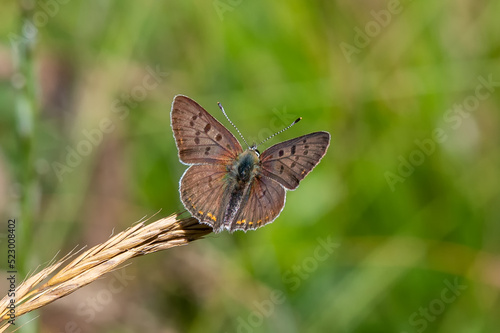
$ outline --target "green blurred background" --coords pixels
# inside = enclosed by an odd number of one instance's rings
[[[0,17],[0,208],[2,221],[15,217],[18,222],[18,267],[21,277],[42,267],[59,251],[59,257],[78,245],[94,246],[145,216],[164,216],[182,209],[177,184],[185,168],[179,161],[170,126],[169,111],[174,94],[188,95],[227,125],[216,105],[219,100],[248,141],[259,140],[302,116],[304,121],[260,148],[313,131],[326,130],[333,135],[329,151],[315,170],[287,198],[285,209],[275,222],[257,231],[215,234],[190,245],[143,257],[37,312],[18,318],[18,326],[29,321],[21,331],[33,332],[497,332],[500,327],[500,242],[499,149],[500,35],[498,31],[499,1],[274,1],[215,0],[206,2],[168,1],[127,1],[26,0],[2,2]],[[5,290],[5,260],[1,258],[2,276],[0,290]],[[6,223],[2,222],[0,243],[5,244]]]

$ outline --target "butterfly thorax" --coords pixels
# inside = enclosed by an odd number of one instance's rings
[[[249,149],[240,154],[234,161],[231,165],[228,166],[228,170],[232,178],[236,180],[237,186],[242,188],[246,186],[253,178],[257,174],[260,167],[259,164],[259,157],[255,151]]]

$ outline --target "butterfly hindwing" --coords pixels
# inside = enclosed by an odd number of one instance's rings
[[[182,162],[187,164],[224,163],[235,158],[242,152],[242,148],[238,141],[224,126],[193,100],[183,95],[176,95],[172,104],[171,117],[171,123],[179,154],[179,158]]]
[[[268,177],[262,176],[256,176],[251,185],[247,196],[243,202],[233,222],[230,227],[231,231],[240,229],[243,230],[256,229],[275,220],[278,216],[283,208],[285,203],[285,196],[286,192],[283,186]]]
[[[180,189],[181,199],[186,209],[201,222],[211,225],[216,232],[220,231],[225,209],[228,204],[227,185],[225,178],[227,174],[226,166],[218,164],[203,164],[190,166],[183,175],[180,182]]]
[[[330,143],[330,134],[327,132],[315,132],[300,137],[282,142],[271,147],[264,151],[260,157],[261,162],[262,174],[278,182],[287,189],[292,190],[296,189],[301,181],[319,162],[324,155]]]

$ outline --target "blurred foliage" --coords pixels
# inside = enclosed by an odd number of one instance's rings
[[[219,100],[245,137],[257,141],[302,116],[303,121],[264,146],[314,131],[327,129],[333,138],[326,157],[294,192],[288,192],[286,208],[274,223],[254,232],[222,233],[183,247],[134,261],[131,265],[39,311],[40,318],[23,329],[46,332],[84,332],[497,332],[499,327],[500,253],[499,141],[500,35],[498,31],[499,1],[475,1],[253,1],[219,0],[204,2],[111,0],[107,1],[25,0],[3,2],[0,17],[0,209],[3,221],[18,219],[18,270],[24,275],[50,260],[60,249],[64,254],[77,244],[93,246],[142,218],[160,211],[161,216],[182,210],[177,183],[186,167],[179,162],[170,126],[169,110],[174,94],[184,94],[194,99],[227,125],[216,105]]]

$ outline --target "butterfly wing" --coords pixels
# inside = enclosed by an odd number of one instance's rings
[[[171,123],[178,151],[180,161],[186,164],[223,163],[233,159],[242,152],[242,147],[234,136],[224,126],[193,100],[183,95],[176,95],[173,100],[171,114]]]
[[[222,227],[224,211],[228,204],[229,198],[227,191],[228,183],[226,179],[227,175],[227,171],[225,166],[220,164],[202,164],[190,166],[183,175],[180,182],[180,189],[181,199],[186,209],[201,222],[212,226],[215,232],[222,231]]]
[[[265,176],[256,176],[253,180],[253,182],[249,189],[248,195],[242,203],[236,217],[230,227],[230,231],[255,229],[271,222],[275,220],[283,209],[285,202],[285,188],[277,182]]]
[[[261,162],[262,174],[278,182],[287,189],[292,190],[296,189],[301,181],[319,162],[326,152],[330,142],[330,134],[327,132],[315,132],[274,145],[263,152],[260,157]]]

